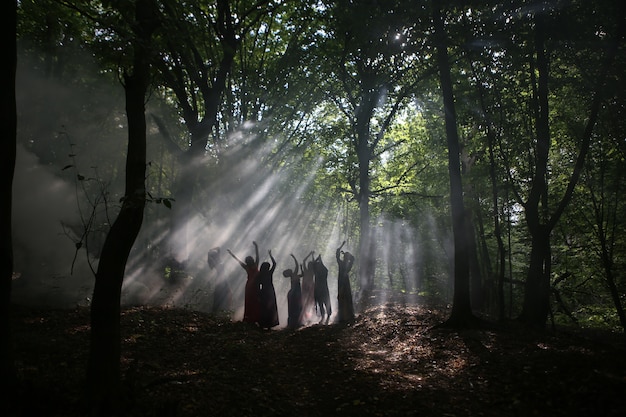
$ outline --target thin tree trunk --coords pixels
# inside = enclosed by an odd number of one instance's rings
[[[545,49],[545,36],[544,17],[539,13],[535,17],[535,32],[536,70],[538,74],[536,92],[534,103],[535,108],[536,154],[535,172],[528,200],[524,203],[526,222],[531,238],[531,252],[529,268],[527,274],[522,312],[519,319],[530,326],[544,327],[549,310],[549,275],[547,275],[547,256],[551,230],[545,229],[547,207],[540,206],[548,192],[546,176],[550,146],[550,140],[548,98],[548,59]],[[534,69],[531,67],[531,77],[534,78]]]
[[[606,164],[602,162],[599,165],[599,183],[600,195],[598,199],[594,192],[594,187],[589,186],[589,194],[594,212],[595,225],[597,237],[600,245],[600,257],[605,274],[605,280],[623,330],[626,332],[626,314],[621,299],[614,272],[614,249],[617,230],[619,206],[618,200],[621,195],[620,182],[619,178],[609,187],[614,196],[614,203],[611,210],[611,204],[604,204],[607,198],[604,191],[607,188],[605,184],[606,168]],[[605,214],[605,210],[610,212]]]
[[[528,200],[525,204],[527,226],[532,238],[531,256],[520,321],[532,326],[544,327],[549,313],[551,258],[550,235],[570,201],[581,174],[591,142],[592,135],[600,110],[605,79],[617,53],[618,46],[624,37],[626,29],[626,7],[620,2],[617,18],[617,25],[614,38],[610,42],[607,54],[596,80],[596,84],[588,120],[583,133],[580,149],[566,191],[551,217],[547,217],[547,187],[546,178],[548,155],[550,144],[548,101],[548,58],[545,51],[545,27],[544,16],[538,13],[535,17],[535,46],[537,54],[537,69],[539,76],[537,84],[537,110],[536,121],[537,143],[536,151],[537,157],[536,170]],[[542,213],[539,208],[541,200],[543,202]]]
[[[478,244],[478,239],[476,233],[476,227],[473,220],[474,216],[480,218],[480,214],[477,209],[475,214],[472,210],[466,210],[466,215],[465,219],[466,223],[468,244],[468,249],[470,277],[470,290],[471,304],[474,309],[481,310],[484,304],[484,280],[479,257]],[[472,190],[473,191],[466,193],[477,201],[479,200],[475,195],[473,188]]]
[[[13,267],[12,224],[12,191],[16,153],[16,141],[17,119],[15,85],[17,56],[16,55],[16,39],[17,5],[16,1],[4,1],[0,10],[2,17],[2,37],[3,51],[6,58],[5,63],[1,66],[0,79],[1,86],[0,95],[0,131],[2,135],[0,157],[0,188],[2,196],[0,200],[0,382],[3,388],[3,396],[7,395],[7,402],[11,400],[10,389],[16,386],[16,374],[14,365],[10,319],[10,309]],[[7,405],[6,401],[1,402]]]
[[[497,280],[497,293],[498,315],[500,322],[506,318],[505,306],[504,284],[506,267],[506,254],[505,247],[502,235],[502,230],[500,218],[500,212],[496,172],[494,152],[494,146],[493,133],[488,131],[487,136],[489,143],[489,157],[490,165],[489,169],[491,181],[493,208],[494,234],[497,242],[498,265]]]
[[[105,240],[98,267],[92,301],[91,312],[91,335],[87,374],[87,393],[90,407],[95,415],[109,415],[118,411],[120,396],[120,359],[121,351],[120,328],[120,298],[125,268],[131,250],[142,224],[145,204],[146,136],[145,101],[149,76],[148,49],[155,22],[152,18],[151,6],[149,0],[140,0],[136,2],[135,15],[136,22],[135,31],[136,38],[133,43],[133,64],[132,73],[125,75],[126,109],[128,124],[128,148],[126,164],[126,175],[125,194],[120,212]]]
[[[500,216],[497,170],[496,163],[495,154],[496,134],[493,119],[488,111],[485,101],[485,88],[483,82],[477,82],[477,88],[482,112],[486,125],[486,135],[488,148],[489,164],[489,174],[491,185],[492,204],[494,228],[494,233],[497,243],[497,260],[496,266],[497,271],[495,287],[499,320],[504,320],[506,316],[505,305],[504,285],[506,268],[506,253]],[[488,265],[488,279],[493,282],[494,276],[494,272],[489,260]],[[479,78],[479,77],[470,59],[470,63],[474,77]],[[483,242],[483,249],[487,254],[486,241],[482,232]]]

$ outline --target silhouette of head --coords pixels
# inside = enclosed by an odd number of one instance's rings
[[[264,262],[261,264],[260,271],[266,272],[264,271],[269,271],[270,267],[270,266],[269,262]]]
[[[255,261],[253,257],[251,256],[247,256],[245,259],[245,261],[246,265],[251,266],[255,264]]]
[[[283,276],[286,277],[291,277],[292,275],[292,271],[291,269],[287,269],[283,271]]]

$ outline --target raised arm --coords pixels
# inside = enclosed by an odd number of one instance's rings
[[[230,249],[227,249],[227,252],[242,266],[245,270],[246,266],[245,263],[240,260]]]
[[[306,265],[307,260],[309,257],[313,257],[314,253],[314,251],[311,251],[303,260],[303,265]],[[313,258],[312,259],[313,261]]]
[[[295,263],[295,266],[293,270],[295,275],[299,274],[298,273],[298,262],[296,258],[292,253],[291,256],[293,259]]]
[[[253,241],[253,244],[255,248],[255,262],[258,266],[259,262],[259,253],[258,246],[256,241]]]
[[[276,265],[276,262],[273,256],[272,255],[271,250],[268,250],[268,253],[272,262],[272,267],[271,265],[270,271],[273,273],[275,269]]]
[[[347,242],[344,240],[340,247],[336,249],[336,256],[337,262],[340,262],[340,256],[341,250],[345,244]]]

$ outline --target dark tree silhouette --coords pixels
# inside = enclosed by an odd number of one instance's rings
[[[156,27],[156,21],[153,17],[152,3],[148,0],[139,0],[135,3],[132,48],[132,67],[124,76],[124,85],[126,97],[126,109],[128,124],[128,147],[126,163],[126,174],[125,193],[121,209],[105,240],[97,270],[91,309],[91,335],[87,374],[87,393],[90,406],[94,415],[108,415],[114,413],[119,404],[120,390],[120,299],[125,267],[131,250],[142,224],[146,199],[145,179],[146,161],[146,135],[145,102],[150,71],[148,60],[151,37]]]
[[[0,148],[0,192],[1,196],[0,201],[0,383],[7,389],[15,386],[14,382],[16,377],[11,346],[10,307],[13,266],[12,229],[12,188],[14,173],[16,153],[16,139],[17,119],[15,85],[16,73],[16,43],[17,1],[4,1],[0,9],[2,33],[1,41],[5,58],[4,64],[0,66],[0,130],[2,137]],[[6,390],[3,394],[9,394]]]
[[[468,325],[475,320],[471,309],[468,241],[469,237],[466,222],[466,215],[463,198],[463,191],[460,164],[460,149],[454,100],[453,84],[451,78],[446,36],[442,14],[437,1],[433,0],[433,18],[437,65],[439,69],[440,85],[443,98],[445,127],[448,149],[448,165],[450,181],[450,191],[453,235],[454,239],[454,286],[453,305],[451,314],[446,324],[455,327],[462,327]]]
[[[180,163],[180,170],[173,188],[177,203],[172,209],[173,227],[182,237],[182,256],[188,257],[188,224],[189,214],[193,207],[192,201],[196,188],[195,184],[201,174],[198,170],[199,162],[204,158],[211,133],[218,122],[220,110],[230,74],[243,40],[267,14],[272,12],[275,7],[270,0],[260,0],[252,3],[217,0],[213,4],[215,14],[202,12],[203,4],[172,2],[165,2],[161,18],[173,29],[172,36],[163,38],[165,43],[161,46],[166,52],[154,63],[163,78],[164,84],[171,89],[178,102],[185,125],[189,133],[189,147],[184,149],[172,145],[175,141],[170,136],[164,124],[158,122],[161,131],[170,144],[169,149],[173,150]],[[185,15],[191,11],[207,19],[198,25],[206,30],[201,41],[197,39],[197,27],[187,26]],[[180,242],[173,247],[181,247]]]
[[[534,103],[536,116],[535,129],[537,138],[535,148],[536,158],[535,171],[528,198],[523,204],[525,211],[526,223],[531,236],[531,246],[530,263],[525,283],[525,290],[522,311],[518,320],[530,326],[541,328],[545,326],[550,312],[550,280],[552,269],[551,235],[569,203],[584,167],[584,163],[590,147],[595,126],[602,106],[604,85],[620,44],[623,40],[626,27],[626,6],[621,2],[616,14],[617,22],[613,36],[609,38],[607,51],[595,80],[594,93],[590,105],[589,115],[580,141],[580,145],[576,161],[565,192],[552,213],[548,213],[548,186],[547,181],[549,152],[551,145],[549,99],[549,84],[550,55],[546,45],[549,23],[545,14],[537,12],[534,16],[534,43],[536,56],[537,88],[537,98]]]

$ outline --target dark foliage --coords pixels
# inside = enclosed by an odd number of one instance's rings
[[[139,308],[124,311],[122,315],[122,362],[127,416],[321,416],[344,415],[375,416],[529,416],[533,415],[566,416],[583,415],[626,416],[626,346],[622,335],[585,333],[561,330],[557,333],[536,333],[510,327],[500,331],[475,330],[458,332],[431,328],[446,319],[448,311],[409,305],[387,304],[371,308],[349,325],[319,325],[293,330],[263,330],[248,324],[231,322],[228,318],[188,311],[157,308]],[[80,400],[88,349],[89,329],[89,310],[39,310],[16,308],[13,320],[18,367],[22,385],[12,415],[63,416],[83,416]]]

